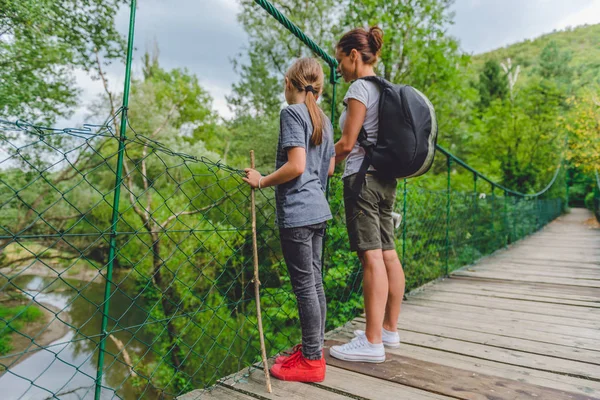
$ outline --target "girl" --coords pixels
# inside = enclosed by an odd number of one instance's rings
[[[332,125],[319,108],[316,102],[322,90],[324,77],[320,64],[314,58],[302,58],[295,62],[285,74],[285,98],[289,105],[280,112],[280,130],[275,173],[263,177],[257,170],[247,169],[245,181],[252,187],[260,189],[276,185],[276,212],[283,254],[297,301],[302,333],[302,344],[295,347],[291,356],[278,358],[271,370],[272,375],[282,380],[308,382],[322,382],[325,377],[325,360],[322,354],[326,312],[326,301],[323,289],[321,270],[321,253],[326,221],[332,217],[325,195],[327,177],[333,175],[335,163]]]
[[[376,26],[367,30],[361,28],[352,30],[343,35],[336,48],[336,58],[339,64],[338,70],[346,82],[353,81],[344,98],[346,109],[339,118],[343,137],[335,144],[336,163],[346,160],[345,171],[343,175],[346,218],[351,250],[357,252],[364,271],[363,286],[366,321],[366,331],[355,331],[356,338],[344,345],[332,347],[330,352],[333,357],[349,361],[374,362],[385,362],[384,346],[399,347],[397,325],[405,284],[404,273],[395,249],[392,213],[396,192],[397,181],[393,179],[383,179],[371,168],[368,172],[359,195],[355,195],[352,190],[356,177],[365,155],[364,149],[356,142],[362,126],[366,129],[368,140],[373,143],[377,142],[380,89],[376,83],[358,79],[362,77],[375,75],[374,67],[383,43],[383,31]]]

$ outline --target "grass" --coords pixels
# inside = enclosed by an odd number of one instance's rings
[[[30,323],[38,320],[43,317],[43,312],[38,307],[31,305],[25,305],[10,307],[4,305],[0,305],[0,355],[4,355],[12,350],[11,339],[12,333],[15,331],[20,331],[26,323]]]

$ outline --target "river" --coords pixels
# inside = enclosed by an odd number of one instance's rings
[[[23,276],[10,280],[14,285],[23,289],[26,295],[38,303],[47,305],[59,311],[56,316],[68,324],[65,335],[39,351],[31,352],[12,362],[7,372],[0,376],[0,397],[4,400],[38,400],[52,398],[52,394],[62,393],[60,400],[83,399],[93,399],[98,356],[97,346],[101,321],[100,307],[104,294],[104,283],[85,282],[68,279],[62,280],[36,276]],[[113,290],[111,298],[109,333],[116,324],[113,335],[124,344],[131,358],[145,363],[152,360],[152,354],[148,350],[149,339],[142,329],[136,328],[124,330],[122,328],[134,327],[144,323],[147,317],[143,299],[134,297],[136,293],[134,280],[124,276],[117,290]],[[103,389],[102,399],[122,398],[128,400],[137,398],[135,390],[132,385],[129,367],[125,365],[123,355],[117,360],[110,355],[120,352],[113,340],[107,340],[106,345],[109,354],[105,357],[103,385],[111,389]],[[0,357],[0,363],[7,365],[8,355]],[[25,350],[20,348],[9,352],[13,354]],[[114,280],[120,280],[117,274]]]

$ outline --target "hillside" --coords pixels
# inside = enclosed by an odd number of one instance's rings
[[[530,75],[536,65],[539,56],[545,46],[552,41],[556,42],[561,51],[567,51],[573,56],[570,64],[575,70],[575,79],[576,86],[586,85],[592,82],[600,83],[600,24],[586,25],[546,34],[531,40],[527,40],[472,57],[472,67],[475,73],[479,73],[486,60],[493,59],[500,62],[510,57],[514,65],[521,65],[523,82]]]

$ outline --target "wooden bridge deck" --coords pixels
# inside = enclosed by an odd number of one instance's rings
[[[229,377],[210,391],[195,391],[180,398],[187,400],[200,398],[221,399],[305,399],[324,400],[347,399],[537,399],[600,399],[600,230],[584,223],[593,216],[585,210],[575,209],[536,234],[482,261],[475,266],[456,272],[448,279],[434,283],[410,295],[404,304],[398,327],[402,343],[399,349],[387,351],[387,361],[382,364],[350,363],[328,358],[327,378],[322,384],[309,384],[283,382],[273,379],[273,394],[265,393],[263,371],[255,370],[242,380]],[[345,326],[328,333],[328,344],[347,340],[354,329],[364,327],[364,319],[359,317]]]

